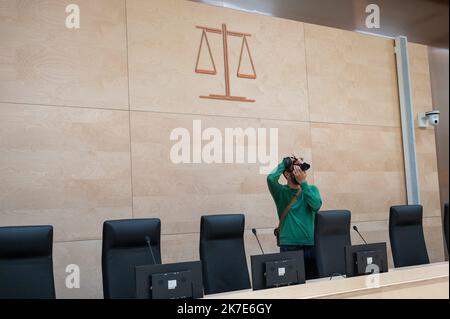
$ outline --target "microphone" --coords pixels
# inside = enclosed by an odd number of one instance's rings
[[[258,237],[257,232],[255,228],[254,229],[253,227],[252,232],[256,238],[259,245],[261,251],[263,255],[265,254],[262,247]]]
[[[353,228],[359,235],[365,244],[367,245],[367,243],[363,236],[361,235],[356,225],[354,225]]]
[[[153,252],[151,245],[150,238],[149,236],[145,236],[145,240],[147,244],[151,254],[154,264],[156,265],[156,262]]]

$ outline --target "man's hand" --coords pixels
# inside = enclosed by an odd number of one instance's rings
[[[307,175],[307,173],[301,170],[299,166],[296,165],[295,164],[293,173],[295,178],[296,178],[297,182],[301,184],[302,183],[305,181],[306,181]]]

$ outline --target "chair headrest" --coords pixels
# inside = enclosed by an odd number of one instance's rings
[[[25,258],[49,256],[52,256],[53,232],[53,226],[15,226],[13,227],[0,227],[0,258]]]
[[[329,236],[332,235],[339,235],[348,234],[350,230],[351,213],[347,210],[333,210],[329,211],[321,211],[316,214],[315,231],[317,234]]]
[[[390,221],[392,226],[420,225],[422,224],[423,209],[421,205],[400,205],[398,206],[392,206],[390,209]]]
[[[224,215],[217,215],[201,216],[201,240],[204,241],[218,240],[243,238],[244,231],[245,227],[245,216],[242,214],[228,214]]]
[[[159,244],[160,240],[160,231],[161,224],[160,219],[154,218],[149,219],[131,219],[121,220],[105,221],[103,225],[103,247],[110,248],[138,247],[147,245],[146,240],[146,236],[150,237],[151,245]]]

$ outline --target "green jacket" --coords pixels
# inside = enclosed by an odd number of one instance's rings
[[[285,219],[280,232],[280,245],[314,245],[314,224],[315,216],[322,204],[321,196],[317,187],[309,184],[305,181],[301,185],[302,190],[298,198],[289,211]],[[279,180],[285,169],[284,163],[280,163],[274,171],[268,175],[267,180],[270,192],[276,204],[279,219],[298,190],[290,188],[288,185],[280,185]]]

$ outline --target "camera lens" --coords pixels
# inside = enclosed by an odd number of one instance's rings
[[[300,166],[301,170],[303,171],[307,171],[310,167],[311,166],[307,163],[302,163]]]
[[[434,120],[434,123],[437,124],[438,124],[438,120]]]

